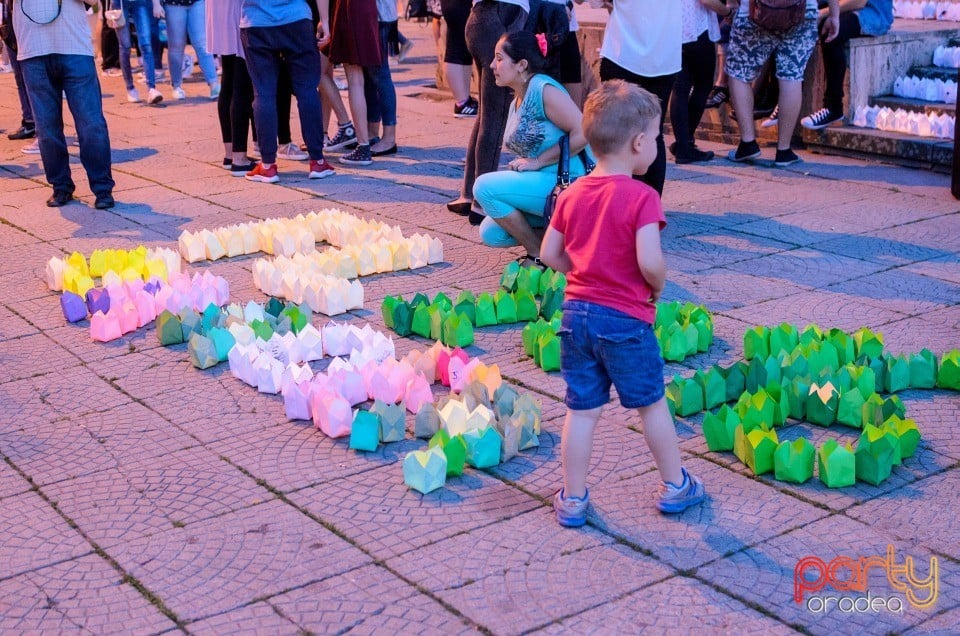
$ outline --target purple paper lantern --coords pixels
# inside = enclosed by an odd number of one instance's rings
[[[87,306],[83,298],[76,294],[68,291],[64,291],[60,298],[60,302],[64,317],[68,322],[72,323],[84,320],[87,316]]]
[[[100,311],[106,314],[110,308],[110,300],[108,292],[105,288],[90,288],[86,294],[86,302],[90,315]]]

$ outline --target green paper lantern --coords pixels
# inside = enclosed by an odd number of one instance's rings
[[[163,310],[157,318],[156,323],[157,336],[161,345],[168,346],[184,342],[182,326],[178,316],[167,310]]]
[[[814,462],[816,451],[813,445],[806,438],[799,438],[792,442],[783,442],[779,445],[774,453],[774,473],[777,480],[801,484],[812,478],[814,470]]]
[[[842,446],[834,439],[829,439],[821,445],[817,452],[818,466],[818,475],[821,482],[829,488],[838,488],[854,485],[856,480],[856,464],[853,450],[849,444]]]

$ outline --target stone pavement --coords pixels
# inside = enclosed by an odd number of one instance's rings
[[[157,108],[126,104],[120,78],[104,79],[105,105],[114,144],[117,209],[96,212],[78,163],[73,167],[81,202],[51,211],[38,157],[20,154],[20,144],[0,139],[0,518],[0,631],[114,633],[455,633],[586,632],[823,633],[950,633],[960,620],[960,431],[960,396],[942,391],[911,391],[901,395],[924,435],[920,450],[881,485],[828,490],[815,483],[796,486],[752,476],[729,456],[707,452],[697,417],[677,421],[686,463],[708,485],[709,502],[676,518],[661,517],[651,505],[657,479],[636,415],[613,404],[599,427],[591,475],[595,511],[587,528],[563,531],[552,519],[548,498],[560,482],[559,452],[563,382],[523,357],[518,326],[479,330],[472,353],[499,364],[509,379],[541,394],[545,416],[541,447],[488,472],[471,470],[426,497],[404,488],[399,459],[423,442],[408,440],[362,455],[301,422],[286,422],[280,397],[259,394],[232,377],[224,365],[203,373],[190,366],[184,347],[161,348],[151,327],[109,344],[91,343],[86,324],[65,325],[56,298],[41,279],[49,257],[101,247],[174,246],[179,232],[334,207],[442,237],[447,262],[427,269],[365,278],[366,307],[348,317],[382,326],[378,306],[384,294],[495,288],[501,268],[518,254],[477,246],[475,230],[441,206],[456,193],[470,122],[452,118],[452,103],[427,86],[432,69],[426,30],[404,26],[418,41],[413,62],[395,68],[400,100],[400,154],[322,181],[307,181],[303,163],[281,162],[282,184],[272,187],[232,178],[221,169],[215,109],[201,84],[187,84],[188,101]],[[704,302],[716,315],[716,340],[710,351],[669,366],[670,375],[739,359],[746,327],[786,321],[852,330],[865,325],[883,332],[890,351],[946,350],[960,346],[960,202],[949,197],[947,176],[803,153],[806,163],[784,170],[728,164],[670,167],[665,199],[669,225],[662,237],[672,273],[664,298]],[[923,576],[933,555],[939,560],[939,598],[932,608],[856,613],[799,605],[793,601],[793,568],[802,557],[884,557],[889,544]],[[226,276],[237,301],[265,300],[252,284],[250,256],[190,267]],[[0,75],[0,124],[10,129],[18,122],[12,76]],[[904,596],[875,568],[868,578],[871,597]],[[821,430],[795,424],[781,434],[823,436]],[[420,339],[399,339],[401,353],[424,344]],[[861,597],[827,588],[820,595]]]

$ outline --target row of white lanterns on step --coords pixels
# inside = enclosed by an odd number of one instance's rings
[[[921,78],[914,76],[902,76],[895,79],[893,92],[895,96],[934,102],[944,102],[950,104],[955,104],[957,97],[958,86],[957,81],[928,78]]]
[[[932,137],[944,139],[953,139],[955,132],[955,117],[942,113],[937,115],[876,106],[863,106],[856,109],[853,121],[854,126],[877,129],[885,131],[897,132],[925,137]]]
[[[951,21],[960,21],[960,2],[922,0],[894,0],[894,16],[900,18]]]

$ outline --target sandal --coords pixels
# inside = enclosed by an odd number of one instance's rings
[[[516,259],[516,262],[522,267],[535,267],[543,271],[547,270],[547,265],[538,257],[527,254]]]

